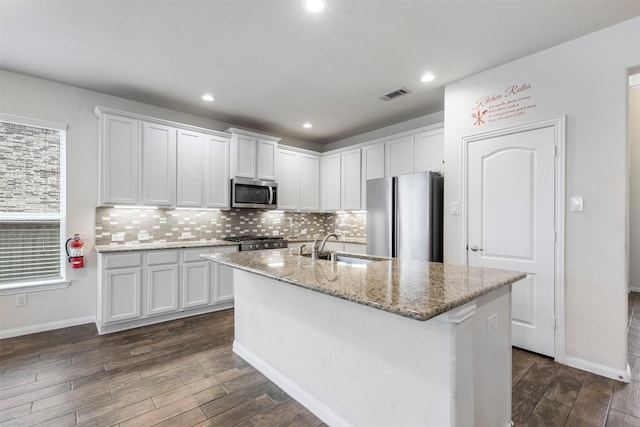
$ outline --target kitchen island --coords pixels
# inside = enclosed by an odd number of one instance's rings
[[[206,255],[202,258],[234,268],[235,304],[235,330],[234,351],[331,426],[506,426],[511,422],[510,284],[525,277],[521,273],[424,262],[380,258],[368,264],[345,263],[311,259],[285,249]]]

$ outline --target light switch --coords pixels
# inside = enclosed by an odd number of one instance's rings
[[[452,202],[451,205],[451,214],[454,215],[458,215],[459,213],[459,203],[457,202]]]
[[[575,212],[581,212],[584,210],[583,207],[583,197],[581,196],[572,196],[570,200],[570,211]]]

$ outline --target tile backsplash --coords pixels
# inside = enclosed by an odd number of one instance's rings
[[[138,233],[148,234],[148,240],[140,241],[142,243],[220,239],[247,234],[306,238],[310,239],[320,237],[329,232],[339,232],[349,237],[366,237],[366,212],[316,213],[287,212],[251,209],[235,209],[220,211],[210,210],[154,209],[132,208],[102,208],[96,208],[95,240],[97,245],[119,244],[139,242]],[[112,242],[111,235],[124,232],[124,240],[120,242]]]

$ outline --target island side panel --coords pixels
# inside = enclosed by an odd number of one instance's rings
[[[414,320],[235,269],[235,337],[234,350],[330,425],[376,426],[407,425],[469,426],[474,424],[473,347],[473,323],[468,319],[460,323],[453,323],[439,317],[425,322]]]

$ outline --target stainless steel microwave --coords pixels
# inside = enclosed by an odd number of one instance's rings
[[[277,183],[273,181],[254,180],[236,177],[231,180],[231,207],[238,208],[277,209]]]

